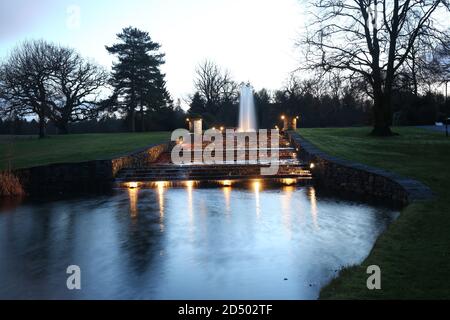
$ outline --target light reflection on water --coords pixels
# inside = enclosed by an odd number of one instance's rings
[[[398,214],[388,209],[323,197],[312,187],[302,188],[291,186],[275,189],[269,189],[256,180],[248,189],[231,187],[208,189],[196,188],[194,183],[186,183],[185,188],[170,188],[162,181],[153,189],[118,189],[114,195],[36,203],[25,203],[15,208],[7,208],[0,212],[0,298],[100,298],[114,299],[135,298],[160,299],[316,299],[321,287],[327,283],[341,266],[359,263],[366,257],[378,236]],[[66,290],[66,267],[72,264],[80,265],[82,272],[82,290],[77,292]]]

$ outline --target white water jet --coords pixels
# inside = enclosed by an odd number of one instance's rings
[[[254,105],[253,89],[249,83],[246,84],[242,83],[240,89],[240,98],[239,119],[239,123],[238,132],[254,132],[257,130],[256,119],[256,115]]]

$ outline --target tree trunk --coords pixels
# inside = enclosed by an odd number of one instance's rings
[[[135,114],[134,107],[132,111],[131,109],[130,116],[130,128],[131,132],[135,132]]]
[[[45,119],[45,115],[41,114],[39,116],[39,138],[44,138],[46,135],[46,128]]]
[[[378,136],[390,136],[394,135],[390,128],[392,124],[392,118],[390,102],[390,98],[385,95],[379,94],[375,95],[374,108],[373,106],[374,120],[374,126],[371,135]]]

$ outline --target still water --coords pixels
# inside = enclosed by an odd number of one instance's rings
[[[397,217],[398,213],[389,209],[322,196],[312,187],[287,186],[275,189],[265,189],[259,182],[247,188],[197,188],[190,184],[183,188],[171,188],[161,185],[153,189],[118,189],[113,194],[89,198],[25,203],[13,208],[2,209],[0,213],[0,298],[86,299],[317,299],[321,287],[328,283],[342,266],[359,263],[367,256],[380,233]],[[68,265],[78,265],[81,269],[81,291],[69,291],[66,286]]]

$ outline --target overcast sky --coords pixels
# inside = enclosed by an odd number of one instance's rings
[[[205,59],[211,59],[224,68],[230,71],[236,81],[249,81],[258,89],[262,88],[275,89],[281,87],[291,71],[298,67],[299,54],[294,45],[304,25],[302,7],[298,0],[129,0],[43,0],[35,1],[16,0],[0,2],[0,58],[4,58],[17,43],[26,39],[42,38],[75,48],[84,55],[94,59],[107,68],[111,67],[112,57],[107,54],[104,46],[114,43],[116,34],[125,26],[133,26],[149,32],[152,39],[162,44],[162,51],[166,53],[166,64],[163,69],[167,76],[168,88],[175,100],[184,97],[193,92],[193,80],[195,67]]]

